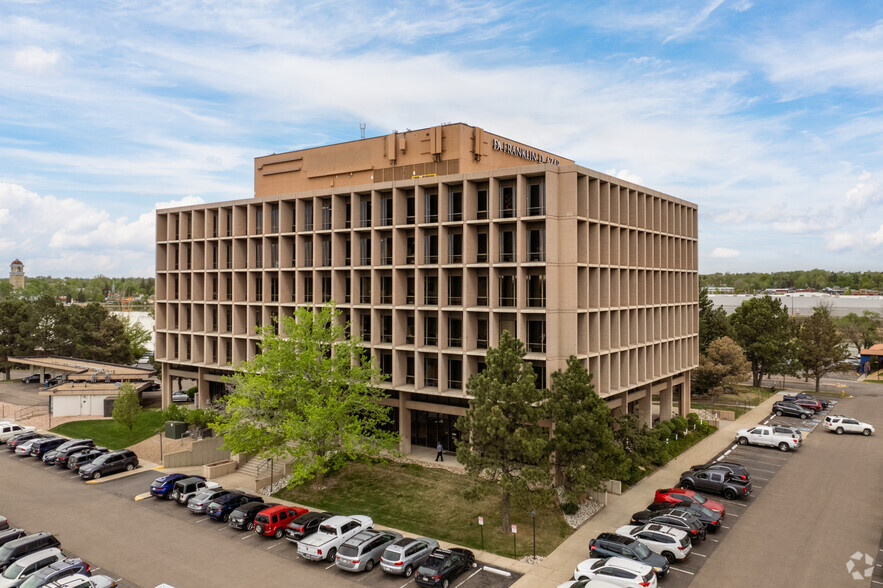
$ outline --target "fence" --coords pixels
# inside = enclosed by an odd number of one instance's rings
[[[20,409],[14,413],[14,417],[16,421],[35,417],[45,415],[49,413],[49,405],[37,405]]]
[[[230,452],[221,448],[223,444],[223,437],[211,437],[202,440],[194,441],[190,450],[163,455],[163,464],[164,468],[199,466],[230,459]]]

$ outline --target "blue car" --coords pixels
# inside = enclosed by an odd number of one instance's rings
[[[235,492],[221,496],[214,500],[207,506],[206,513],[210,518],[221,521],[227,522],[232,512],[240,506],[250,502],[263,503],[262,497],[243,494]]]
[[[169,499],[169,496],[174,486],[177,481],[186,478],[195,477],[204,480],[204,478],[200,476],[192,476],[180,473],[172,473],[158,478],[151,483],[150,490],[150,494],[160,498]]]

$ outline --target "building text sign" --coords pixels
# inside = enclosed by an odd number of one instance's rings
[[[517,156],[532,162],[556,165],[560,165],[560,161],[544,154],[519,146],[511,144],[507,142],[502,142],[497,139],[493,139],[493,150]]]

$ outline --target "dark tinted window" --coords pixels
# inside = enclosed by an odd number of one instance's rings
[[[348,557],[356,557],[359,553],[357,548],[348,544],[344,544],[346,545],[341,546],[338,552],[340,555]]]

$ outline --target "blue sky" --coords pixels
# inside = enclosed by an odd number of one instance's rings
[[[700,273],[798,269],[880,270],[873,253],[883,240],[883,3],[871,1],[789,3],[736,0],[684,2],[412,2],[158,1],[150,2],[5,0],[0,13],[0,260],[23,259],[28,275],[153,275],[155,207],[251,197],[254,156],[358,138],[363,121],[370,136],[447,122],[465,122],[700,205]]]

